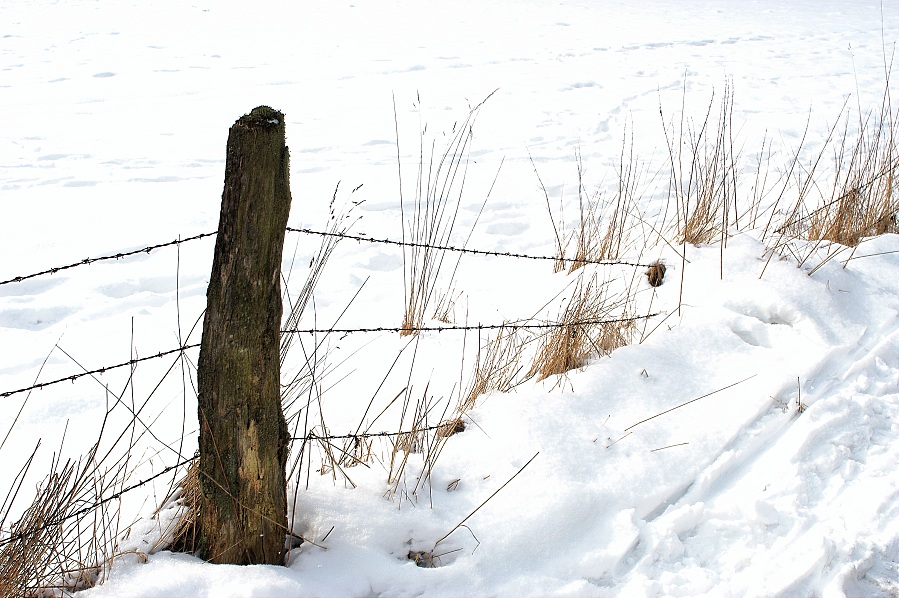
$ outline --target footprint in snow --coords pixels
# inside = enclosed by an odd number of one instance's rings
[[[59,306],[58,307],[39,309],[11,309],[0,311],[0,328],[9,328],[36,331],[42,330],[56,324],[75,312],[75,309]]]

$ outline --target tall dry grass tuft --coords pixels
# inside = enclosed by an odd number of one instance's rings
[[[585,283],[582,276],[578,281],[558,320],[558,325],[551,326],[539,340],[539,347],[527,376],[536,376],[538,381],[585,366],[591,357],[608,355],[617,348],[630,343],[636,331],[635,321],[632,316],[633,295],[630,289],[621,297],[613,298],[608,296],[608,283],[599,283],[595,276]]]
[[[880,107],[865,114],[859,105],[856,122],[847,111],[848,98],[840,113],[843,125],[839,128],[840,117],[832,126],[819,151],[814,154],[808,165],[800,164],[800,156],[805,137],[793,156],[785,177],[780,181],[781,191],[770,212],[763,236],[768,252],[768,262],[775,255],[790,256],[802,267],[823,248],[825,256],[810,272],[811,273],[848,248],[856,248],[865,238],[898,231],[897,220],[899,205],[896,186],[899,163],[896,128],[897,115],[891,105],[889,82],[890,66],[886,67],[886,85]],[[827,176],[833,182],[824,182],[822,173],[828,152],[832,152],[832,169]],[[789,208],[782,210],[778,208],[783,198],[790,192],[795,192],[795,199]]]
[[[347,234],[361,217],[354,217],[354,209],[363,204],[365,200],[345,202],[342,207],[336,207],[339,182],[329,203],[329,217],[326,229],[327,234],[323,236],[318,250],[309,263],[309,272],[298,294],[294,298],[289,293],[289,283],[293,270],[294,260],[292,260],[286,275],[282,274],[284,302],[288,307],[284,323],[284,329],[294,329],[298,327],[324,271],[326,264],[342,239],[341,235]],[[280,341],[280,362],[282,367],[293,343],[297,340],[298,335],[283,334]],[[354,194],[363,186],[359,185],[350,194]]]
[[[312,336],[311,341],[298,334],[282,333],[280,341],[280,360],[282,381],[281,390],[281,401],[286,420],[293,436],[297,436],[302,422],[300,416],[309,405],[309,398],[316,391],[315,387],[331,374],[337,366],[328,363],[332,335],[326,332]],[[284,329],[289,330],[299,328],[322,277],[330,258],[342,239],[341,235],[349,233],[361,217],[354,214],[355,208],[363,204],[365,200],[355,201],[351,198],[362,186],[356,187],[340,207],[336,206],[339,183],[329,206],[329,218],[326,230],[328,234],[322,237],[319,247],[311,259],[306,277],[299,291],[292,297],[289,285],[295,261],[291,261],[286,276],[282,274],[283,283],[283,302],[287,305]],[[350,299],[338,318],[330,324],[335,327],[362,290],[363,283],[355,295]]]
[[[446,419],[448,402],[438,416],[437,409],[440,401],[429,395],[429,388],[425,387],[420,398],[413,405],[411,387],[404,391],[404,401],[397,434],[392,438],[392,447],[390,455],[386,496],[392,498],[398,496],[411,498],[430,481],[431,474],[453,430],[457,429],[458,422]],[[406,470],[411,461],[411,455],[421,455],[421,468],[411,481],[411,490],[406,475]]]
[[[538,174],[538,180],[543,191],[556,240],[556,251],[555,272],[566,270],[572,273],[590,263],[601,262],[614,262],[633,249],[637,241],[631,236],[635,228],[645,225],[638,206],[641,196],[638,191],[644,174],[633,153],[633,138],[626,130],[622,140],[622,147],[616,174],[617,184],[611,199],[605,199],[598,190],[589,195],[586,189],[584,164],[580,152],[575,153],[578,170],[578,220],[576,228],[569,232],[564,231],[564,219],[561,210],[558,224],[553,215],[547,192]],[[574,243],[573,255],[569,256],[568,249]]]
[[[200,493],[198,471],[198,461],[194,459],[183,477],[175,484],[175,488],[164,500],[154,514],[155,518],[160,519],[163,511],[172,508],[178,509],[177,514],[169,520],[152,549],[153,552],[160,550],[169,549],[175,552],[193,553],[198,549],[197,542],[197,528],[196,523],[199,515]]]
[[[122,483],[127,460],[120,460],[113,470],[103,471],[97,458],[98,442],[83,459],[61,462],[57,454],[53,456],[48,475],[38,485],[29,505],[17,520],[8,522],[10,511],[21,488],[21,483],[33,463],[37,447],[20,472],[19,485],[8,493],[3,506],[3,516],[0,526],[9,530],[0,540],[0,596],[58,596],[93,587],[104,582],[115,555],[119,520],[117,503],[102,499]]]
[[[863,117],[860,113],[854,142],[851,138],[849,116],[845,120],[841,139],[834,151],[834,176],[833,195],[823,206],[810,213],[809,239],[827,241],[854,248],[863,238],[897,231],[897,213],[899,209],[899,195],[896,191],[896,172],[899,161],[895,124],[897,116],[891,109],[888,83],[879,112],[870,112]]]
[[[679,126],[664,127],[669,157],[670,170],[669,197],[674,199],[676,214],[676,236],[679,243],[692,244],[707,244],[719,237],[723,244],[726,240],[726,232],[730,222],[739,223],[739,213],[737,209],[737,157],[734,153],[732,124],[733,94],[731,84],[727,83],[719,106],[717,119],[712,121],[712,114],[715,104],[714,94],[704,119],[698,128],[689,122],[685,125],[682,117]]]
[[[436,287],[447,251],[437,247],[450,246],[461,203],[469,162],[474,123],[481,108],[493,93],[471,109],[465,119],[454,126],[447,146],[439,154],[434,140],[427,152],[427,164],[424,143],[426,125],[421,133],[413,212],[408,222],[402,191],[402,172],[399,156],[399,141],[397,137],[398,167],[400,182],[400,204],[403,229],[402,240],[411,244],[403,247],[405,305],[401,335],[415,334],[423,324],[427,315],[438,300]],[[444,306],[438,306],[436,310],[440,315],[448,310]],[[444,295],[452,297],[452,291]]]
[[[642,173],[633,152],[633,136],[625,130],[617,170],[617,184],[613,198],[609,201],[603,201],[597,192],[586,202],[588,208],[584,209],[585,190],[584,190],[582,161],[578,155],[580,223],[575,235],[576,239],[575,260],[569,268],[569,274],[582,267],[589,261],[597,262],[602,261],[614,262],[633,248],[634,242],[631,233],[638,223],[642,223],[638,205],[639,199],[638,190],[642,177]]]
[[[479,347],[471,378],[466,389],[462,394],[455,413],[459,419],[468,411],[475,407],[478,397],[492,392],[507,392],[526,381],[532,376],[525,372],[521,363],[528,340],[521,337],[519,329],[503,325],[485,347]]]

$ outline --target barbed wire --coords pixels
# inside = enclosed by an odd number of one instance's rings
[[[487,324],[403,327],[341,328],[315,329],[289,329],[281,330],[282,334],[322,334],[326,333],[345,334],[381,332],[405,332],[409,333],[455,331],[478,331],[502,329],[532,329],[572,327],[580,326],[636,322],[658,316],[662,312],[655,312],[646,315],[605,319],[589,319],[564,322],[526,323],[507,322],[500,324]]]
[[[500,324],[491,324],[408,327],[337,328],[286,329],[281,331],[282,334],[343,334],[389,332],[405,332],[409,333],[455,331],[478,331],[504,329],[536,329],[570,327],[635,322],[658,316],[662,312],[654,312],[647,315],[607,319],[590,319],[567,322],[521,323],[508,322]],[[0,398],[6,398],[18,394],[65,382],[73,382],[86,376],[104,373],[108,371],[137,364],[143,362],[199,347],[201,343],[194,343],[150,355],[52,380],[13,390],[0,392]]]
[[[405,327],[335,328],[283,329],[281,334],[339,334],[393,332],[408,332],[478,331],[502,329],[537,329],[631,322],[650,318],[660,314],[654,313],[641,316],[603,320],[593,319],[570,322],[547,322],[543,323],[507,322],[500,324],[490,324]],[[648,264],[619,261],[565,258],[463,248],[446,245],[432,245],[421,243],[380,239],[344,233],[327,232],[287,227],[287,231],[313,235],[343,238],[357,241],[398,246],[450,251],[467,254],[570,263],[644,267]],[[7,538],[0,540],[0,548],[47,528],[62,524],[69,519],[82,516],[103,505],[145,485],[173,470],[193,462],[198,457],[193,457],[166,468],[146,479],[118,491],[92,504],[54,520],[46,522],[37,529],[24,533],[13,533]],[[102,261],[116,260],[170,246],[174,246],[212,236],[218,232],[209,232],[128,251],[91,258],[0,281],[0,286],[14,283]],[[133,365],[199,347],[201,343],[194,343],[116,364],[106,366],[18,389],[0,392],[0,399],[64,382],[74,382],[82,378]],[[321,435],[311,432],[303,437],[291,437],[290,441],[307,440],[325,440],[383,438],[438,430],[447,426],[448,421],[437,425],[406,431],[373,433],[369,432],[341,435]]]
[[[145,357],[137,358],[118,364],[107,366],[61,378],[50,381],[39,383],[26,387],[15,390],[7,391],[0,393],[0,398],[6,398],[10,396],[24,392],[43,389],[44,387],[69,381],[73,382],[83,377],[97,374],[101,374],[111,370],[129,366],[153,359],[155,359],[194,348],[199,347],[200,343],[186,345]]]
[[[596,260],[560,257],[464,248],[447,245],[435,245],[406,241],[398,241],[385,238],[379,239],[361,235],[355,235],[330,231],[318,231],[306,228],[286,227],[287,231],[311,235],[334,237],[364,242],[397,246],[448,251],[474,255],[508,257],[513,258],[576,264],[619,265],[637,267],[649,267],[650,264],[635,262],[612,260]],[[21,282],[29,279],[107,260],[116,260],[143,253],[149,253],[156,249],[178,245],[216,235],[218,231],[213,231],[137,249],[93,258],[89,257],[79,261],[0,281],[0,286]]]
[[[409,431],[387,432],[378,432],[376,433],[368,432],[340,435],[321,435],[310,431],[306,436],[294,437],[289,438],[291,441],[332,440],[349,439],[358,440],[362,440],[370,438],[389,437],[395,437],[436,430],[445,429],[451,426],[453,422],[451,420],[432,426],[417,428]]]
[[[157,473],[139,482],[118,491],[78,510],[61,517],[46,522],[36,528],[28,530],[28,532],[10,532],[10,537],[0,540],[1,547],[32,536],[41,531],[63,523],[69,519],[82,516],[109,502],[120,498],[127,493],[140,488],[168,473],[185,465],[191,464],[200,457],[196,455],[165,468]],[[396,437],[430,431],[434,431],[447,428],[453,421],[449,421],[436,425],[406,431],[370,433],[366,432],[342,435],[323,435],[310,431],[306,436],[290,437],[289,441],[334,440],[346,439],[361,440],[370,438],[391,437]]]
[[[144,247],[140,249],[112,254],[94,258],[88,258],[66,265],[51,268],[38,272],[26,275],[17,276],[7,280],[0,281],[0,286],[13,283],[21,282],[25,280],[48,274],[54,274],[61,271],[101,261],[116,259],[116,260],[142,253],[149,253],[156,249],[185,243],[207,237],[217,234],[217,232],[210,232],[155,245]]]
[[[568,263],[606,265],[620,265],[638,267],[647,267],[651,264],[614,260],[596,260],[537,255],[486,250],[472,249],[447,245],[436,245],[407,241],[398,241],[385,238],[381,239],[360,235],[353,235],[348,233],[317,231],[306,228],[298,228],[286,227],[287,231],[313,235],[336,237],[355,241],[415,248],[442,250],[474,255],[508,257],[514,258]]]
[[[118,499],[123,495],[131,491],[139,488],[164,475],[169,472],[192,462],[198,458],[196,456],[183,460],[176,464],[165,468],[156,474],[140,482],[116,492],[111,495],[71,513],[46,522],[39,526],[33,529],[29,529],[27,533],[19,532],[14,533],[10,531],[10,537],[0,540],[0,547],[10,544],[16,541],[30,537],[41,531],[61,524],[70,519],[84,515],[92,511],[110,501]]]

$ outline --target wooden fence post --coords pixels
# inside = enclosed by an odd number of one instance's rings
[[[198,365],[199,459],[200,506],[197,524],[199,557],[214,563],[284,565],[287,503],[285,474],[289,437],[280,401],[279,337],[282,312],[280,274],[284,237],[291,201],[289,182],[289,153],[285,143],[284,114],[262,105],[236,121],[229,131],[222,203],[212,271],[207,292],[207,303]]]

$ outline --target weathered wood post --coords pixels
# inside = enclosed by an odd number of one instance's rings
[[[285,473],[289,436],[280,401],[279,334],[282,313],[280,273],[284,236],[291,202],[284,118],[280,112],[263,105],[237,120],[229,132],[220,220],[211,275],[198,365],[199,459],[200,506],[197,524],[199,556],[210,562],[240,564],[284,564],[287,502]]]

